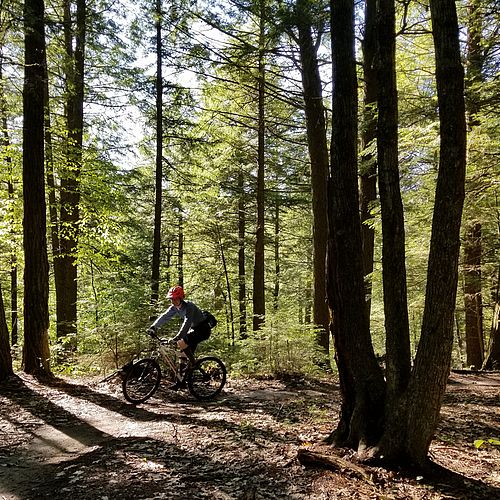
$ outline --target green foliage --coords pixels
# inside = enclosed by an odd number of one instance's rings
[[[259,331],[252,334],[246,339],[238,341],[235,346],[228,349],[224,354],[228,364],[234,374],[258,376],[276,376],[280,377],[301,374],[317,375],[322,372],[318,365],[323,361],[321,352],[315,341],[316,332],[312,326],[299,324],[282,311],[266,321],[266,326]]]
[[[51,287],[51,337],[55,369],[69,373],[94,372],[122,365],[148,345],[143,333],[155,315],[166,306],[165,291],[183,275],[188,298],[216,314],[220,322],[211,339],[199,348],[219,354],[236,374],[276,375],[296,372],[317,373],[319,360],[307,297],[312,277],[312,234],[310,179],[296,47],[284,30],[291,31],[289,5],[265,3],[271,14],[266,17],[266,210],[265,229],[266,327],[243,338],[239,331],[239,219],[245,216],[245,271],[247,324],[251,324],[251,298],[256,211],[258,15],[254,14],[256,3],[164,1],[162,14],[164,70],[164,170],[160,302],[152,307],[149,300],[154,211],[155,100],[154,55],[155,21],[154,4],[100,1],[89,6],[87,43],[84,163],[81,176],[81,231],[79,246],[78,350],[66,360],[66,344],[55,340],[55,295]],[[406,230],[409,315],[413,349],[418,343],[425,294],[426,270],[438,159],[439,131],[432,42],[425,5],[404,5],[406,18],[397,39],[397,71],[400,110],[399,149]],[[485,79],[472,89],[483,104],[478,124],[469,135],[468,195],[463,220],[480,219],[484,242],[483,281],[486,325],[490,319],[495,295],[500,247],[498,240],[499,189],[497,160],[499,139],[498,88],[494,32],[485,29]],[[22,277],[22,146],[20,141],[22,110],[22,32],[17,22],[21,5],[11,0],[0,13],[0,43],[4,62],[1,89],[6,105],[10,145],[0,145],[0,275],[7,305],[11,259],[14,254]],[[57,193],[61,173],[65,167],[64,66],[62,4],[47,4],[47,33],[53,166]],[[380,355],[386,350],[380,256],[381,232],[378,203],[372,207],[376,240],[371,323],[375,350]],[[315,36],[322,34],[326,20],[323,2],[315,2],[312,11],[317,18]],[[462,328],[461,308],[457,308],[457,325]],[[174,333],[177,325],[173,323],[164,332]],[[8,194],[7,181],[13,185],[13,195]],[[19,303],[23,300],[20,282]]]
[[[487,439],[477,439],[474,441],[474,445],[478,450],[485,445],[500,446],[500,439],[494,438],[489,438]]]

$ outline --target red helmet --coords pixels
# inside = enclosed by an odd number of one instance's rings
[[[181,286],[177,285],[169,289],[167,296],[167,298],[172,299],[184,299],[185,295],[183,288]]]

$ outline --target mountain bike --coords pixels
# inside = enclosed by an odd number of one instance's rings
[[[162,371],[159,360],[162,362],[170,376],[171,381],[176,381],[182,387],[186,386],[194,397],[199,400],[208,400],[217,396],[222,390],[226,382],[227,372],[225,365],[220,359],[214,356],[208,356],[190,359],[186,357],[185,370],[180,370],[180,359],[182,355],[176,345],[172,345],[169,341],[154,334],[152,336],[158,343],[158,349],[149,357],[138,360],[127,369],[122,382],[122,389],[125,399],[130,402],[136,404],[142,403],[152,397],[159,387],[162,379]]]

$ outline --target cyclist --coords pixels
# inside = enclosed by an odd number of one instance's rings
[[[197,346],[200,342],[208,339],[211,333],[211,329],[205,315],[202,311],[195,303],[185,300],[185,293],[182,287],[178,285],[169,289],[167,296],[171,301],[171,306],[155,320],[148,330],[148,334],[154,334],[163,325],[169,321],[175,316],[179,316],[184,320],[178,332],[169,342],[176,343],[185,356],[184,361],[181,357],[181,370],[186,367],[188,357],[191,361],[195,361],[193,355]],[[180,384],[176,383],[169,389],[176,390],[180,389]]]

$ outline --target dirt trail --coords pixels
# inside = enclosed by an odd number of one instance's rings
[[[475,437],[499,437],[500,376],[470,378],[463,376],[452,377],[443,411],[443,421],[431,451],[436,461],[468,477],[470,481],[469,491],[455,491],[456,486],[422,484],[422,479],[408,478],[379,469],[372,471],[377,480],[369,483],[353,476],[350,472],[305,468],[297,460],[297,451],[318,442],[334,428],[339,408],[338,387],[332,382],[230,381],[219,399],[209,403],[196,402],[189,394],[160,390],[155,398],[138,407],[125,403],[118,383],[100,384],[90,379],[62,380],[48,387],[25,375],[21,375],[0,387],[0,500],[59,499],[243,499],[414,498],[500,498],[500,450],[490,444],[477,451],[473,445]]]

